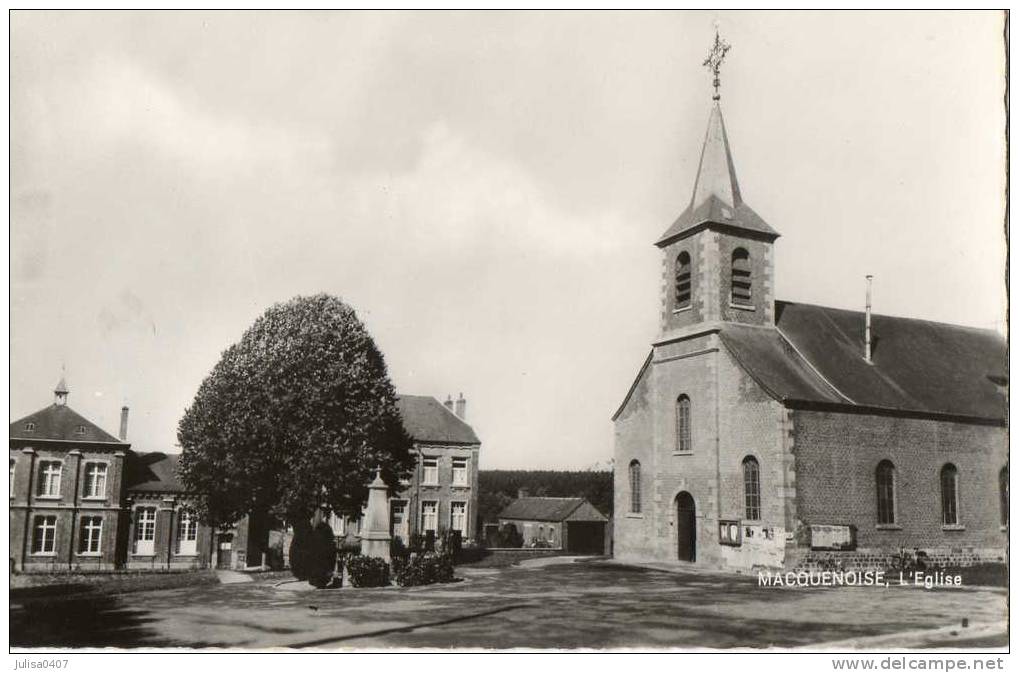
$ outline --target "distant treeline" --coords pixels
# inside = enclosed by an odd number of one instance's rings
[[[496,522],[500,511],[517,498],[518,490],[524,488],[533,496],[568,497],[582,497],[607,516],[612,516],[613,502],[612,471],[549,471],[527,470],[480,470],[479,475],[479,515],[482,521],[487,523]]]

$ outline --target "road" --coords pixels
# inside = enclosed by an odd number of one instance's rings
[[[562,563],[544,560],[506,569],[457,568],[462,582],[413,588],[351,589],[297,592],[281,590],[269,582],[206,586],[106,596],[11,598],[11,646],[134,647],[321,648],[668,648],[798,647],[823,645],[895,647],[900,633],[916,648],[964,641],[969,632],[982,647],[1008,644],[986,625],[1002,624],[1006,614],[1006,590],[993,588],[927,590],[908,587],[775,588],[757,586],[756,578],[689,570],[668,572],[593,561]],[[926,641],[915,634],[937,628]],[[964,617],[972,630],[958,629]]]

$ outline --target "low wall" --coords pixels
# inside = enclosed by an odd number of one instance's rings
[[[819,571],[836,569],[859,571],[891,569],[900,554],[880,549],[860,549],[853,551],[805,551],[795,565],[794,570]],[[1006,563],[1007,555],[1004,549],[964,548],[936,548],[924,550],[906,550],[911,552],[922,551],[926,552],[925,562],[928,566],[960,568],[986,563]]]

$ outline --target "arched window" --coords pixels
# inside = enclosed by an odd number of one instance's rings
[[[1007,526],[1009,518],[1009,470],[1007,464],[999,473],[999,488],[1000,506],[1001,526]]]
[[[677,256],[675,271],[676,310],[689,307],[691,304],[692,290],[691,275],[691,258],[688,252],[684,251]]]
[[[676,405],[676,450],[679,452],[688,452],[692,450],[691,435],[691,405],[689,397],[685,394],[678,397]]]
[[[760,475],[760,471],[758,461],[752,456],[747,456],[743,461],[744,496],[745,508],[745,519],[750,520],[759,520],[761,516]]]
[[[895,469],[892,461],[884,460],[878,464],[876,471],[877,503],[877,524],[895,524]]]
[[[636,460],[632,460],[629,465],[630,495],[630,513],[641,513],[641,498],[640,463]]]
[[[953,464],[946,464],[942,469],[940,474],[942,521],[943,525],[959,525],[958,476],[958,470]]]
[[[738,248],[732,252],[731,279],[731,303],[742,306],[748,306],[752,304],[751,270],[749,253],[744,248]]]

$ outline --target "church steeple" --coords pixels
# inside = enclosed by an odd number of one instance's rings
[[[712,103],[692,194],[686,208],[655,244],[664,252],[661,338],[666,339],[707,323],[735,322],[765,325],[772,323],[774,306],[772,245],[779,234],[744,202],[735,168],[732,151],[720,105],[720,66],[731,47],[719,36],[716,26],[715,42],[704,64],[714,76]]]

